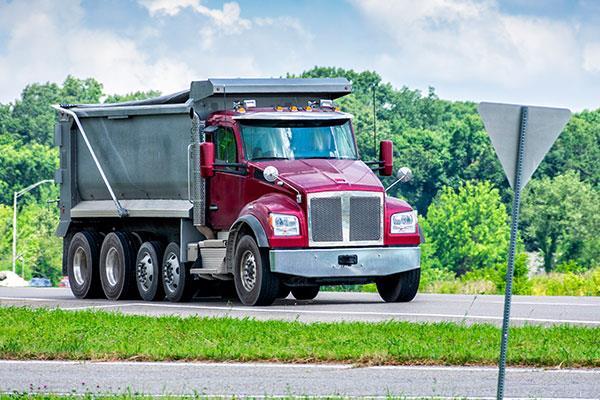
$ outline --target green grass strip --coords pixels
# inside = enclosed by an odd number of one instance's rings
[[[11,359],[122,360],[162,361],[167,360],[260,361],[299,362],[335,362],[369,364],[397,364],[488,365],[497,363],[501,330],[491,325],[479,324],[387,322],[377,323],[348,322],[344,323],[305,323],[281,321],[259,321],[252,319],[180,317],[173,316],[155,317],[127,315],[106,312],[49,310],[11,307],[0,309],[0,358]],[[526,326],[511,328],[508,361],[509,365],[580,367],[600,367],[600,328],[561,325],[552,327]]]

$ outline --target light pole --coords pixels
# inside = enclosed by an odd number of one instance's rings
[[[32,190],[38,186],[45,183],[52,183],[55,181],[51,179],[46,179],[33,184],[18,192],[14,192],[13,201],[13,231],[12,254],[12,272],[16,274],[16,262],[17,256],[16,252],[17,232],[17,201],[19,197],[28,192]]]

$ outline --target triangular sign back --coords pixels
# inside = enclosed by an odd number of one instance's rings
[[[515,190],[515,176],[521,124],[521,113],[524,106],[509,104],[483,102],[479,104],[478,110],[487,131],[510,184]],[[571,116],[570,110],[562,108],[555,108],[531,106],[527,106],[528,112],[525,146],[523,155],[522,182],[521,190],[525,186],[561,132]]]

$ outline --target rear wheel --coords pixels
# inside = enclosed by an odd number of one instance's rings
[[[386,302],[408,302],[414,299],[418,290],[420,279],[420,268],[393,275],[380,278],[376,281],[377,289],[382,299]]]
[[[99,250],[101,238],[97,233],[88,231],[83,231],[75,234],[70,241],[67,253],[67,271],[70,287],[73,295],[79,298],[94,298],[102,296],[101,286],[99,272]]]
[[[292,287],[291,290],[292,295],[298,300],[311,300],[315,298],[318,294],[320,290],[320,286],[303,286],[299,287]]]
[[[163,247],[161,243],[157,241],[143,242],[137,254],[136,265],[136,279],[138,291],[143,300],[150,301],[163,299],[164,295],[164,291],[161,279],[162,271]]]
[[[239,241],[236,247],[234,270],[234,277],[235,287],[239,298],[244,305],[259,306],[269,305],[273,303],[280,291],[280,284],[279,280],[270,270],[268,258],[265,253],[261,251],[253,237],[249,235],[244,235]]]
[[[102,288],[107,298],[111,300],[118,300],[137,297],[136,282],[135,257],[135,244],[130,236],[123,232],[110,232],[104,239],[100,253],[100,277],[102,284]]]
[[[187,301],[193,297],[196,288],[189,270],[189,265],[180,262],[180,248],[176,243],[172,242],[166,247],[162,262],[162,280],[166,299],[173,302]]]

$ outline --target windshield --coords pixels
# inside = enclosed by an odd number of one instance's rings
[[[251,160],[324,158],[325,159],[356,159],[357,155],[349,120],[331,121],[258,121],[245,121],[241,126],[243,143],[246,159]]]

